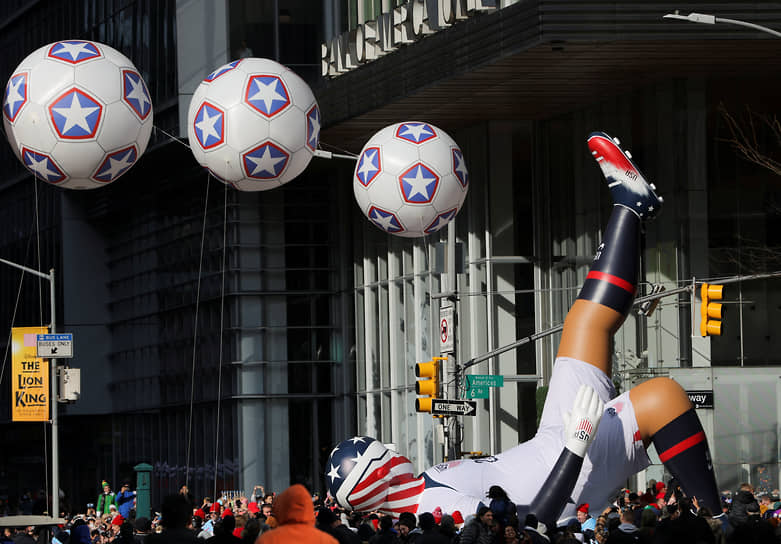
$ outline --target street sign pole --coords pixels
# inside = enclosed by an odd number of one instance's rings
[[[52,488],[51,492],[52,500],[52,508],[49,516],[55,519],[59,517],[59,465],[58,442],[57,385],[57,358],[50,358],[50,397],[49,401],[51,418],[51,432],[52,452],[51,464],[52,468],[51,479]],[[0,262],[49,281],[50,289],[50,306],[51,316],[50,333],[56,333],[56,324],[55,269],[51,268],[48,275],[34,269],[0,258]]]
[[[456,296],[457,288],[456,249],[456,228],[455,221],[451,221],[448,225],[447,240],[447,290],[453,294],[451,325],[450,333],[452,340],[450,356],[448,363],[449,377],[448,398],[457,399],[460,388],[460,370],[457,359],[455,339],[457,308],[458,300]],[[460,420],[455,417],[451,440],[446,451],[448,459],[459,459],[461,455],[462,430]]]
[[[56,377],[57,371],[57,358],[50,358],[50,378],[51,382],[50,393],[51,416],[52,420],[52,434],[51,438],[52,444],[52,488],[51,492],[52,496],[52,511],[50,514],[54,519],[59,518],[59,468],[57,406],[57,381]],[[55,270],[51,267],[49,276],[50,290],[51,322],[51,333],[56,333],[55,288]]]

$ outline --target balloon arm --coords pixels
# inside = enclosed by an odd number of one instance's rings
[[[355,161],[358,157],[353,155],[339,154],[323,150],[318,149],[313,151],[313,156],[316,157],[330,159],[336,158],[347,159]]]
[[[531,503],[530,510],[540,521],[551,527],[555,525],[565,506],[570,501],[570,497],[578,478],[584,459],[565,447],[545,482]]]
[[[595,436],[604,411],[604,404],[594,389],[584,384],[579,387],[571,411],[561,415],[565,426],[565,446],[549,476],[531,504],[532,512],[546,525],[551,526],[555,524],[570,498],[581,470],[586,453]]]

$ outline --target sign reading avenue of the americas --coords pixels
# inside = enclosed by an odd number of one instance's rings
[[[37,335],[37,356],[47,358],[72,358],[73,354],[72,349],[73,337],[72,333],[63,333],[59,334],[41,334]]]

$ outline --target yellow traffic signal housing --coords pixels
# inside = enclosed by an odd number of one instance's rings
[[[723,312],[721,303],[713,302],[715,300],[722,300],[723,294],[723,285],[716,285],[704,283],[701,288],[701,319],[700,328],[701,336],[720,336],[722,333],[722,321]]]
[[[415,407],[417,412],[431,412],[432,408],[432,400],[438,396],[438,371],[439,361],[435,359],[431,361],[419,363],[415,364],[415,374],[418,379],[415,386],[416,394],[424,396],[421,398],[417,398],[415,402]]]

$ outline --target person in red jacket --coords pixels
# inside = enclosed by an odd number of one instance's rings
[[[311,494],[303,485],[294,484],[278,496],[273,505],[273,515],[278,523],[277,528],[263,533],[256,541],[256,544],[284,544],[296,542],[316,544],[339,544],[336,539],[315,527],[315,517]]]

